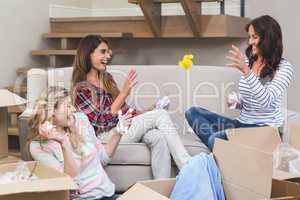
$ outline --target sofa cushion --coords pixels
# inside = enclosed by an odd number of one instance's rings
[[[141,143],[123,143],[118,146],[118,147],[110,163],[110,164],[117,165],[132,165],[130,164],[137,165],[151,165],[151,155],[150,151],[146,145],[147,144]],[[209,152],[208,148],[193,134],[195,133],[188,133],[184,135],[180,135],[180,136],[185,147],[190,155],[193,156],[198,154],[202,152],[207,153]]]

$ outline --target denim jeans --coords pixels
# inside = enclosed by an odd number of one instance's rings
[[[231,119],[217,114],[209,111],[203,108],[197,107],[192,107],[186,111],[185,114],[186,119],[188,123],[195,133],[210,150],[214,149],[213,148],[215,138],[225,139],[227,140],[225,129],[236,128],[259,127],[259,125],[253,124],[246,124],[242,123],[235,119]]]

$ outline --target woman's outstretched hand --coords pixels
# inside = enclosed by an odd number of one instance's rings
[[[137,84],[137,79],[136,81],[137,74],[135,70],[130,70],[125,81],[121,92],[127,96],[129,95],[132,88]]]
[[[229,50],[229,54],[226,58],[230,60],[231,62],[230,64],[226,64],[227,66],[236,68],[243,73],[244,76],[248,76],[250,74],[250,70],[246,63],[245,62],[245,57],[243,53],[241,52],[239,48],[233,45],[232,44],[232,48],[233,49]]]

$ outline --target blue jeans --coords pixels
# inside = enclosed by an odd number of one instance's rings
[[[235,119],[231,119],[217,114],[209,111],[203,108],[197,107],[192,107],[186,111],[185,114],[186,119],[188,123],[195,133],[210,150],[214,149],[213,148],[215,138],[225,139],[227,140],[225,129],[236,128],[259,127],[259,125],[253,124],[246,124],[242,123]]]

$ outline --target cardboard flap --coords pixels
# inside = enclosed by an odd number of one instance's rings
[[[300,150],[300,124],[291,124],[288,126],[289,140],[290,145],[299,150]]]
[[[222,175],[223,180],[226,185],[226,181],[227,182],[253,192],[263,196],[269,198],[271,194],[272,174],[272,154],[267,153],[259,151],[253,148],[227,141],[226,140],[216,139],[214,146],[214,153],[219,167]],[[230,193],[225,195],[231,195]]]
[[[0,107],[5,107],[19,105],[25,104],[27,101],[21,97],[5,89],[0,89]]]
[[[226,199],[231,200],[262,200],[267,198],[264,195],[258,194],[254,192],[249,190],[244,187],[239,186],[235,184],[232,184],[226,181],[224,181],[223,184],[224,190],[226,195]]]
[[[273,172],[273,178],[279,180],[286,180],[295,178],[299,178],[300,176],[300,174],[296,174],[287,172],[280,170],[274,169]]]
[[[164,196],[169,197],[171,194],[173,188],[176,182],[176,179],[174,178],[170,179],[163,179],[155,180],[145,181],[141,181],[140,183],[157,192]]]
[[[0,195],[4,195],[21,193],[30,192],[39,192],[56,191],[71,190],[75,190],[79,188],[75,183],[71,177],[52,168],[46,166],[38,162],[32,161],[34,162],[26,162],[26,163],[30,170],[33,170],[33,173],[39,178],[38,180],[22,182],[18,182],[7,184],[0,184]],[[18,163],[13,163],[9,164],[0,165],[0,172],[2,173],[10,171],[14,171]]]
[[[283,199],[289,197],[291,200],[291,197],[295,199],[299,199],[300,195],[300,190],[299,183],[296,183],[288,181],[276,180],[274,178],[272,185],[272,196],[270,197],[278,199]]]
[[[168,200],[170,199],[158,193],[146,186],[140,183],[137,183],[133,186],[120,197],[119,196],[118,200],[141,200],[139,199],[148,200]]]
[[[231,129],[227,130],[227,134],[228,140],[234,143],[242,144],[251,147],[255,148],[261,151],[268,152],[273,152],[281,142],[280,135],[279,137],[278,129],[273,127],[257,127],[253,128],[245,128]]]

